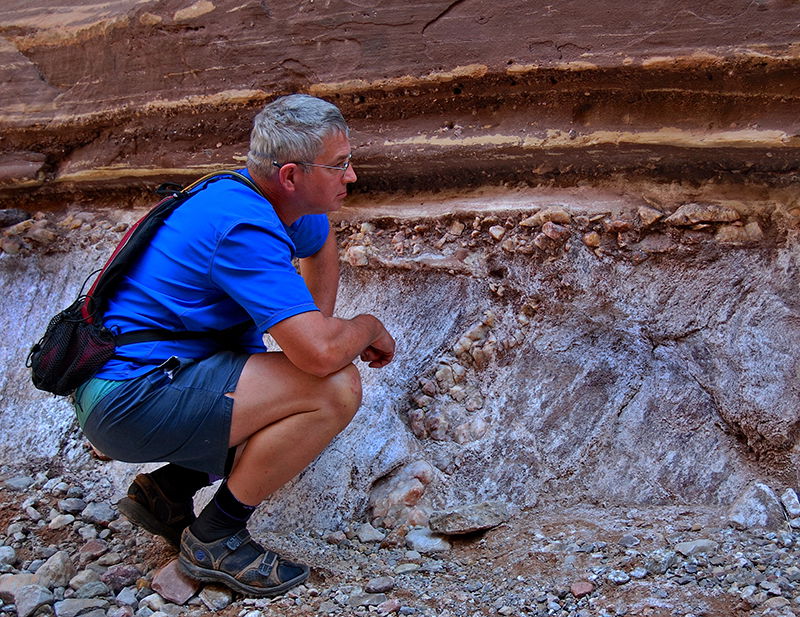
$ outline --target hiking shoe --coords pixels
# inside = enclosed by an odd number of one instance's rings
[[[133,523],[140,526],[152,534],[162,536],[175,547],[179,547],[181,532],[197,519],[194,514],[192,499],[178,503],[169,498],[148,474],[138,474],[130,486],[127,495],[117,503],[118,510],[129,520]]]
[[[309,575],[308,566],[282,559],[277,553],[265,549],[251,538],[246,528],[229,537],[210,542],[201,542],[188,527],[182,534],[179,557],[179,565],[189,576],[203,582],[221,583],[242,594],[252,597],[271,597],[276,596],[305,581]]]

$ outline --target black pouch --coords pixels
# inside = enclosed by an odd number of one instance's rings
[[[235,171],[226,170],[207,174],[182,190],[178,185],[166,185],[160,192],[166,196],[144,216],[131,226],[103,267],[98,271],[89,275],[75,302],[52,318],[42,338],[31,349],[25,365],[31,369],[33,385],[38,389],[58,395],[71,395],[80,385],[95,375],[115,354],[117,346],[148,341],[182,340],[200,338],[218,338],[222,341],[227,335],[242,332],[252,325],[252,321],[223,331],[194,332],[147,329],[117,334],[102,325],[102,317],[108,300],[121,279],[146,248],[167,217],[197,191],[223,178],[230,178],[244,184],[266,199],[257,186],[250,179]],[[84,295],[83,290],[89,279],[99,272],[88,293]],[[115,357],[136,362],[135,358]]]
[[[80,297],[71,305],[53,317],[40,341],[32,346],[25,365],[31,369],[33,383],[36,388],[58,395],[69,395],[80,385],[96,374],[99,369],[114,355],[116,349],[115,334],[104,326],[88,322],[83,318],[82,309],[85,303],[85,297]]]

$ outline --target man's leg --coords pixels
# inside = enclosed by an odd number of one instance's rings
[[[179,547],[181,532],[195,520],[193,505],[193,497],[196,492],[212,483],[208,473],[189,469],[172,462],[149,473],[138,474],[129,487],[126,496],[117,503],[118,510],[131,521],[153,534],[163,536],[172,546]]]
[[[245,530],[247,521],[258,504],[304,469],[351,420],[361,402],[361,384],[357,369],[352,364],[324,379],[299,371],[281,352],[251,355],[235,389],[230,445],[240,447],[240,453],[230,475],[197,519],[184,534],[181,550],[181,563],[190,574],[202,580],[222,582],[247,595],[276,595],[306,579],[308,568],[281,559],[249,539]]]

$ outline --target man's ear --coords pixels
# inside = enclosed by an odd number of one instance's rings
[[[281,186],[284,190],[293,192],[296,188],[295,186],[300,170],[298,165],[294,163],[285,163],[278,171],[278,179]]]

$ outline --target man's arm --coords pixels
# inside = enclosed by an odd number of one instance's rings
[[[365,361],[371,368],[380,368],[392,362],[395,351],[395,341],[378,319],[371,315],[362,314],[350,319],[342,319],[326,316],[317,310],[293,316],[280,322],[272,327],[269,332],[291,362],[300,369],[316,376],[323,377],[342,369],[358,357]]]
[[[318,307],[326,317],[331,317],[334,311],[339,281],[339,269],[338,252],[334,230],[331,229],[327,238],[321,249],[313,255],[300,259],[300,272]]]

